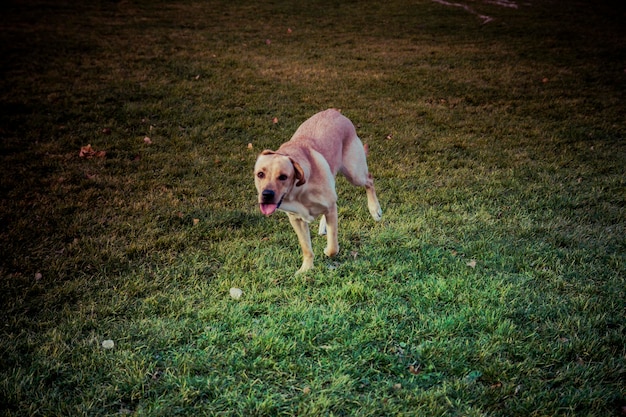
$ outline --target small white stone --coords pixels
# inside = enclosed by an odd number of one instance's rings
[[[232,287],[234,288],[230,288],[230,291],[229,291],[231,298],[235,299],[236,300],[240,299],[243,293],[241,289]]]
[[[102,347],[105,349],[110,349],[114,348],[115,344],[114,341],[109,339],[110,340],[104,340],[102,343]]]

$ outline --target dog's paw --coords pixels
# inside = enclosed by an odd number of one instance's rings
[[[380,206],[376,206],[378,207],[370,208],[370,213],[372,217],[375,221],[380,221],[382,218],[382,210]]]
[[[331,257],[335,256],[338,252],[339,251],[339,247],[337,246],[333,248],[327,246],[324,250],[324,254],[329,257]]]
[[[299,275],[303,274],[307,272],[313,268],[313,263],[312,261],[308,262],[309,261],[304,261],[301,267],[296,271],[295,275]]]

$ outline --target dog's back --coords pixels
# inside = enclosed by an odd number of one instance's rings
[[[304,122],[296,131],[290,140],[280,147],[278,152],[283,151],[287,153],[294,148],[307,148],[312,149],[322,154],[328,163],[334,176],[342,167],[342,157],[344,150],[353,139],[357,137],[356,131],[351,121],[335,109],[330,109],[316,114]]]

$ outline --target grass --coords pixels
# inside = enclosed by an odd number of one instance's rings
[[[482,2],[467,3],[476,13],[494,18],[488,24],[467,10],[425,0],[376,2],[124,1],[76,2],[24,0],[2,6],[0,106],[0,288],[2,325],[0,341],[0,409],[4,415],[245,415],[604,416],[625,414],[626,162],[626,35],[623,10],[616,2],[523,2],[515,9]],[[308,116],[329,106],[343,109],[370,148],[370,163],[385,216],[379,225],[368,218],[364,193],[338,180],[341,252],[334,260],[323,257],[324,239],[315,237],[316,269],[302,277],[292,275],[301,263],[297,240],[284,215],[263,218],[258,211],[251,173],[257,152],[280,146]],[[81,146],[107,151],[104,158],[79,158]],[[231,286],[244,290],[240,301],[229,298]]]

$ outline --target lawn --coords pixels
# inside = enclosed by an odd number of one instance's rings
[[[248,416],[626,416],[626,14],[618,1],[385,1],[122,1],[9,0],[1,7],[0,57],[0,414],[8,416],[201,415]],[[380,224],[369,218],[364,192],[338,179],[340,254],[331,260],[322,254],[326,239],[314,236],[315,269],[295,277],[301,258],[297,239],[284,213],[263,217],[257,208],[252,169],[258,152],[279,147],[308,116],[330,107],[342,109],[369,148],[369,163],[384,213]],[[230,297],[231,288],[242,289],[241,298]]]

